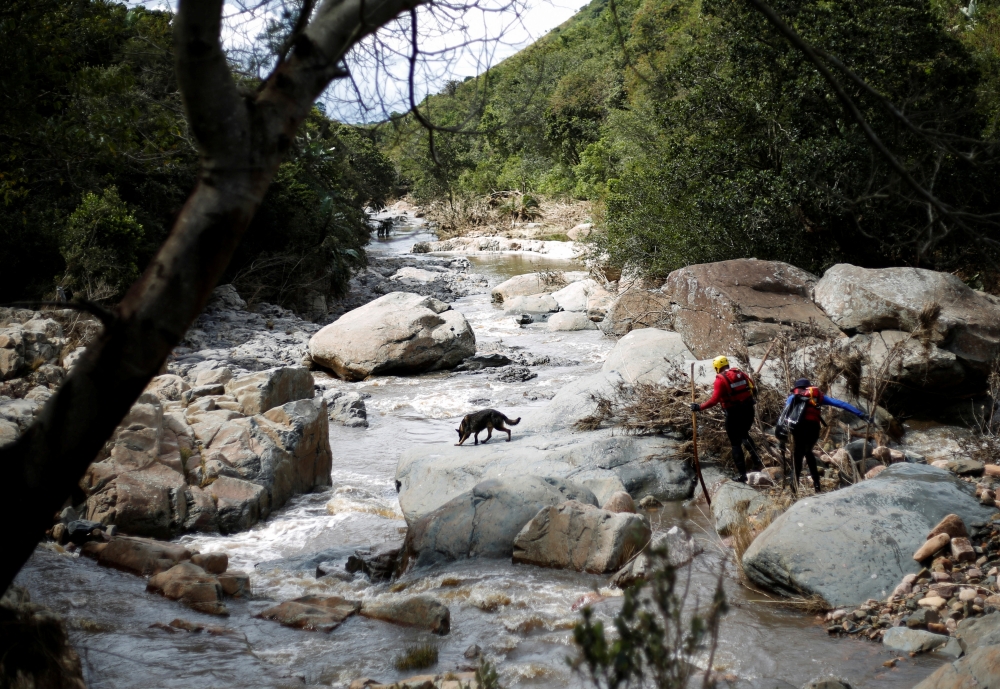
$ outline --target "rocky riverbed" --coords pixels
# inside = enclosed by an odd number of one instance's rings
[[[591,277],[565,257],[524,246],[438,247],[418,223],[406,221],[372,248],[370,268],[352,281],[352,294],[314,323],[273,305],[247,306],[232,289],[222,287],[92,471],[81,502],[63,514],[18,580],[34,597],[65,617],[90,687],[185,686],[210,680],[213,686],[347,686],[363,677],[386,683],[411,675],[393,664],[406,646],[431,643],[439,653],[430,682],[444,686],[447,673],[470,672],[483,656],[496,664],[506,686],[581,686],[564,662],[573,652],[570,631],[585,603],[607,622],[620,606],[621,589],[647,566],[627,556],[647,541],[669,542],[696,598],[710,595],[721,570],[732,609],[724,624],[714,671],[741,687],[797,687],[820,675],[841,675],[857,687],[912,687],[949,659],[935,652],[908,657],[872,641],[830,635],[831,620],[782,605],[781,594],[819,594],[854,617],[870,596],[882,600],[922,564],[909,558],[936,520],[955,511],[975,530],[996,511],[970,483],[924,461],[954,461],[964,448],[941,424],[908,425],[899,441],[884,437],[885,462],[902,461],[849,488],[806,499],[776,508],[743,561],[743,569],[763,590],[742,585],[724,526],[763,516],[775,471],[756,479],[759,489],[727,483],[718,467],[705,468],[716,491],[711,514],[695,488],[684,431],[629,436],[609,424],[584,432],[577,423],[595,413],[596,397],[631,385],[662,383],[706,354],[713,338],[746,337],[752,361],[760,363],[769,337],[801,338],[801,347],[826,348],[826,334],[846,343],[915,327],[904,318],[860,317],[860,305],[820,300],[817,279],[794,269],[754,262],[691,269],[656,290],[627,290]],[[0,430],[14,438],[72,365],[71,329],[48,314],[8,313],[2,361],[19,362],[4,384]],[[934,394],[945,392],[940,370],[961,368],[959,387],[973,379],[993,334],[982,314],[972,329],[960,310],[983,305],[945,281],[938,327],[918,344],[931,354]],[[495,434],[489,444],[454,446],[459,418],[487,406],[519,419],[509,444]],[[830,489],[874,458],[836,452],[837,435],[824,443]],[[923,360],[912,359],[899,378],[912,383]],[[172,540],[169,546],[129,539],[123,532]],[[743,304],[742,320],[733,321],[733,304]],[[825,556],[829,571],[814,571]]]

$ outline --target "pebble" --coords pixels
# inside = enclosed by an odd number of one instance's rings
[[[947,602],[945,599],[938,596],[929,596],[931,597],[924,598],[918,601],[918,605],[925,607],[933,608],[937,609],[943,607]]]

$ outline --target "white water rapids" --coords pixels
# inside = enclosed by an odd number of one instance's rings
[[[207,616],[145,591],[143,578],[102,568],[91,561],[40,548],[18,579],[36,599],[66,616],[91,689],[121,689],[157,687],[346,687],[353,678],[372,677],[386,683],[408,675],[393,669],[392,657],[410,643],[429,641],[439,645],[437,673],[469,665],[462,653],[475,643],[497,664],[505,687],[564,687],[585,685],[567,666],[566,658],[574,654],[571,630],[580,617],[571,607],[581,596],[596,590],[607,597],[594,606],[598,616],[609,621],[621,605],[620,593],[607,587],[609,577],[513,565],[504,561],[476,560],[406,575],[403,592],[391,593],[387,584],[372,586],[362,577],[347,581],[315,577],[318,562],[340,563],[357,548],[400,539],[405,530],[394,487],[395,464],[402,450],[415,444],[453,443],[459,417],[478,408],[495,407],[512,417],[529,415],[569,381],[597,371],[614,342],[599,331],[549,333],[543,325],[520,327],[490,304],[489,294],[464,297],[453,304],[472,323],[481,350],[495,343],[551,358],[551,363],[532,368],[539,377],[522,383],[497,383],[485,373],[439,373],[410,377],[385,377],[341,386],[366,392],[370,429],[330,426],[333,454],[332,489],[299,497],[249,532],[228,536],[198,534],[179,539],[191,548],[229,553],[231,568],[251,572],[254,598],[228,601],[229,618]],[[944,661],[933,657],[907,659],[891,670],[881,664],[892,656],[877,644],[828,637],[822,622],[738,585],[730,554],[719,542],[701,504],[674,504],[650,515],[657,529],[678,524],[705,541],[706,551],[690,567],[691,596],[709,600],[721,570],[731,609],[723,624],[715,670],[739,678],[738,687],[798,687],[819,675],[840,674],[857,687],[910,687]],[[277,601],[309,593],[361,598],[419,593],[434,595],[451,607],[451,633],[443,638],[355,616],[330,634],[289,629],[252,616]],[[494,284],[516,273],[578,267],[567,262],[521,255],[499,255],[471,260]],[[417,226],[398,227],[396,236],[371,248],[374,253],[406,253],[413,242],[432,238]],[[225,628],[217,633],[170,632],[149,625],[179,618]]]

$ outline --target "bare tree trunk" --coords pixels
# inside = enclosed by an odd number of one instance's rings
[[[281,62],[259,93],[241,95],[232,77],[220,41],[223,0],[182,0],[174,24],[178,79],[188,118],[202,156],[200,179],[160,251],[118,307],[116,317],[87,351],[29,429],[15,443],[0,449],[0,462],[5,474],[0,484],[0,520],[9,526],[6,553],[0,564],[0,592],[7,589],[98,452],[205,305],[261,201],[283,157],[314,102],[332,79],[346,75],[339,64],[352,45],[423,0],[326,0],[300,35],[295,37],[290,57]]]

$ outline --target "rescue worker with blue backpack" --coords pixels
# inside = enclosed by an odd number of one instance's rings
[[[713,367],[717,373],[711,398],[703,403],[691,402],[691,412],[705,411],[719,403],[725,413],[725,428],[731,443],[733,460],[736,470],[735,481],[747,482],[744,448],[745,446],[756,468],[763,469],[763,464],[749,433],[755,419],[754,383],[749,376],[738,368],[731,366],[726,356],[718,356],[713,361]]]
[[[820,406],[831,406],[850,412],[862,419],[872,421],[863,411],[845,402],[826,395],[806,378],[800,378],[795,381],[775,428],[776,435],[783,443],[790,433],[794,441],[792,462],[793,476],[793,490],[797,487],[802,468],[802,460],[806,459],[816,493],[822,492],[816,459],[813,453],[813,449],[819,437],[822,420]]]

